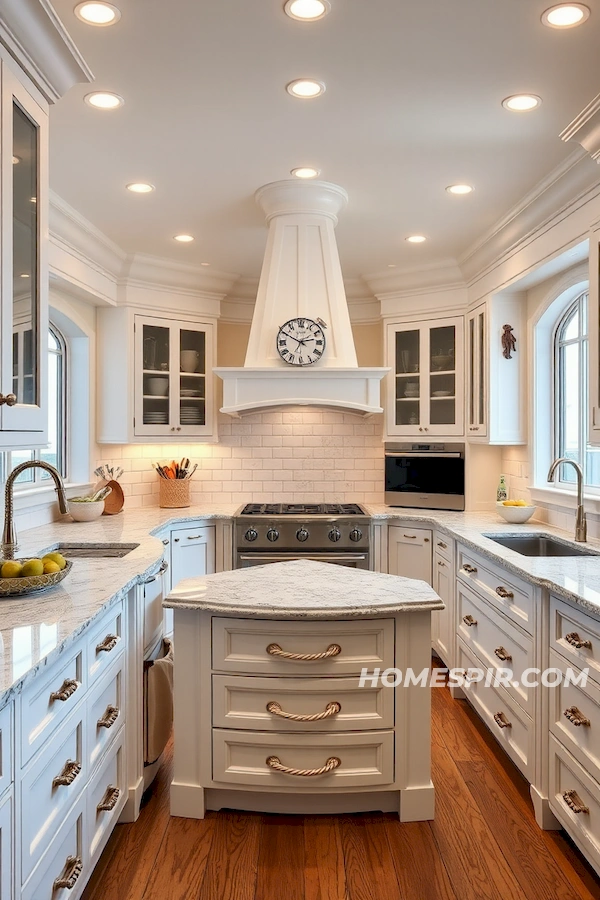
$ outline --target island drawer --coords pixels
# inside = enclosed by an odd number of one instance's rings
[[[549,667],[558,669],[564,674],[560,683],[548,689],[550,701],[550,730],[585,767],[596,780],[600,782],[600,689],[589,679],[585,687],[580,684],[566,683],[565,673],[567,668],[571,668],[576,678],[580,676],[580,670],[566,663],[555,651],[550,651]]]
[[[119,730],[125,719],[125,696],[125,658],[121,657],[117,663],[95,687],[89,698],[87,706],[87,753],[90,773]]]
[[[600,866],[600,786],[556,739],[551,735],[549,741],[549,795],[550,805],[560,821],[572,835],[581,848],[596,867]]]
[[[457,573],[458,578],[475,590],[528,632],[532,634],[533,624],[533,586],[464,547],[460,545],[458,550]]]
[[[215,617],[212,621],[212,669],[248,674],[268,674],[297,675],[301,673],[338,675],[349,674],[359,676],[363,667],[377,667],[386,668],[394,666],[394,619],[378,619],[347,621],[284,621]],[[288,653],[303,656],[317,657],[310,659],[291,659],[284,655]]]
[[[49,848],[28,880],[19,896],[23,900],[76,900],[82,893],[84,884],[89,875],[89,868],[86,863],[85,854],[86,825],[85,820],[85,798],[83,794],[67,815]]]
[[[484,663],[488,667],[495,669],[499,668],[512,671],[510,683],[503,686],[523,708],[529,715],[533,715],[534,689],[523,684],[523,672],[533,666],[534,653],[532,638],[523,632],[504,617],[494,611],[488,602],[481,599],[472,591],[458,582],[457,589],[457,611],[458,633],[462,639]],[[531,680],[537,680],[534,676]]]
[[[392,728],[394,724],[394,691],[384,686],[357,688],[357,678],[282,678],[230,675],[212,675],[213,725],[223,728],[268,731],[313,732],[331,732]],[[308,722],[305,717],[323,713],[324,718]],[[298,720],[287,718],[286,713],[300,716]]]
[[[323,734],[270,734],[213,729],[213,781],[275,788],[285,791],[318,793],[322,789],[357,787],[392,784],[394,780],[394,735],[393,731]],[[271,767],[267,760],[273,765],[279,764],[288,769],[316,771],[314,775],[300,776],[283,772]],[[328,772],[317,774],[330,760],[339,761],[339,765]]]
[[[589,677],[600,684],[600,621],[589,616],[567,603],[551,595],[550,602],[550,647],[554,649],[561,655],[580,668],[589,668]]]
[[[116,657],[125,650],[123,602],[119,601],[110,608],[90,630],[87,640],[88,687],[96,682],[110,666]]]

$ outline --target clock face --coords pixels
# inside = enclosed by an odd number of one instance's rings
[[[299,317],[288,321],[280,328],[277,337],[277,348],[282,360],[291,365],[306,366],[317,362],[323,355],[325,348],[325,336],[322,327],[316,322],[307,318]]]

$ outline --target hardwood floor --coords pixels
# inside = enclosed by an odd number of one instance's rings
[[[211,812],[204,821],[170,818],[168,791],[171,767],[169,758],[149,792],[137,823],[116,828],[82,900],[373,900],[600,900],[600,881],[562,832],[542,832],[534,821],[527,784],[465,701],[453,701],[446,689],[433,689],[433,777],[436,788],[436,814],[434,822],[401,824],[390,814],[330,816],[273,816],[231,811]]]

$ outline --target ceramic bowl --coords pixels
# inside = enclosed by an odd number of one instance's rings
[[[168,396],[169,381],[168,377],[157,376],[148,378],[148,388],[151,395],[156,396]]]
[[[0,598],[23,595],[45,590],[61,582],[71,571],[73,564],[71,560],[67,560],[65,568],[56,573],[52,573],[35,576],[30,576],[11,578],[0,578]],[[27,560],[24,559],[17,560],[22,563]]]
[[[80,502],[68,501],[68,512],[75,521],[82,522],[92,521],[98,519],[104,513],[104,500],[96,501]]]
[[[504,520],[512,524],[522,524],[528,521],[533,515],[537,508],[536,506],[504,506],[501,502],[496,505],[497,511]]]

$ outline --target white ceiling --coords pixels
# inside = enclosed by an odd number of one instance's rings
[[[574,152],[574,145],[561,143],[558,134],[600,90],[600,0],[586,0],[593,12],[585,25],[560,32],[540,25],[540,15],[550,3],[538,0],[331,0],[332,12],[318,23],[299,23],[283,14],[283,0],[112,0],[123,12],[119,24],[106,28],[87,27],[73,15],[74,0],[53,0],[54,6],[96,77],[95,88],[115,91],[125,97],[125,107],[112,113],[90,109],[82,100],[90,85],[77,85],[51,111],[51,187],[127,252],[139,252],[194,263],[209,262],[214,269],[254,277],[260,272],[266,237],[265,221],[252,196],[262,184],[287,177],[294,166],[313,165],[321,170],[321,178],[342,185],[351,197],[337,229],[342,267],[346,278],[386,271],[388,265],[417,267],[459,256],[556,166]],[[312,101],[296,101],[285,92],[286,83],[306,75],[326,82],[326,95]],[[502,109],[501,99],[516,92],[533,92],[544,98],[540,109],[524,115]],[[453,198],[444,191],[448,184],[465,181],[476,186],[473,195]],[[152,195],[131,195],[123,185],[143,179],[157,185]],[[429,236],[426,245],[408,245],[403,238],[414,232]],[[184,231],[196,235],[194,244],[178,245],[171,237]]]

